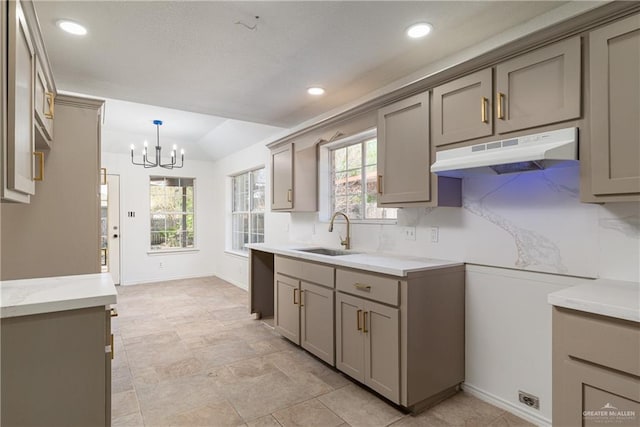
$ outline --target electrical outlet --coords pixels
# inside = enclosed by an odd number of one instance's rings
[[[431,242],[434,243],[438,243],[439,239],[439,227],[435,226],[431,227]]]
[[[164,268],[164,264],[163,262],[159,262],[159,268],[162,269]]]
[[[538,397],[528,393],[522,391],[518,391],[518,393],[519,401],[527,406],[535,409],[539,409],[539,399]]]
[[[404,227],[403,232],[406,241],[407,240],[411,240],[415,241],[416,239],[416,227]]]

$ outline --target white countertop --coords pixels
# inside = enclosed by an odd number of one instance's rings
[[[53,277],[4,281],[0,282],[0,317],[5,318],[100,306],[105,306],[116,303],[117,292],[109,273]]]
[[[319,248],[315,246],[303,244],[272,245],[263,243],[255,243],[246,245],[251,249],[323,263],[385,274],[402,277],[406,277],[409,273],[446,267],[463,265],[463,262],[414,257],[407,257],[377,253],[367,253],[354,250],[352,254],[336,256],[323,255],[300,251],[295,249]]]
[[[640,283],[603,279],[587,280],[582,284],[555,292],[548,295],[548,303],[557,306],[631,321],[640,322]]]

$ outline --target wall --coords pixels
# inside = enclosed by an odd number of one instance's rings
[[[214,241],[209,237],[213,235],[214,224],[213,213],[223,208],[224,193],[212,188],[215,181],[211,162],[196,161],[187,159],[183,169],[168,170],[160,168],[145,169],[131,164],[129,155],[104,152],[102,158],[102,166],[107,168],[108,174],[120,175],[120,201],[121,285],[127,285],[191,277],[214,275],[217,269],[217,260],[214,256]],[[150,175],[191,177],[195,178],[195,189],[196,251],[162,254],[149,254],[150,243],[149,230],[150,219],[149,212],[149,179]],[[129,211],[135,212],[135,217],[130,219],[127,215]]]

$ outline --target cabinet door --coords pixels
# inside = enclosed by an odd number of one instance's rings
[[[433,92],[433,98],[432,123],[434,144],[438,146],[488,136],[493,133],[492,114],[492,69],[485,69],[435,88]]]
[[[363,329],[365,337],[365,384],[382,395],[398,404],[400,396],[400,376],[399,353],[400,349],[399,342],[400,333],[399,322],[399,309],[372,302],[366,301],[363,318]]]
[[[425,202],[430,200],[430,169],[429,108],[429,94],[426,92],[421,94],[405,99],[383,108],[378,111],[378,125],[377,129],[378,137],[378,201],[379,205],[403,203]]]
[[[20,2],[12,0],[9,4],[8,71],[8,100],[7,123],[8,132],[7,149],[7,188],[26,194],[33,195],[35,191],[33,154],[34,150],[34,128],[33,115],[35,56],[29,32]]]
[[[496,132],[505,133],[564,121],[579,118],[581,113],[581,46],[580,37],[574,37],[531,52],[497,65],[496,70],[496,97],[495,102]]]
[[[335,361],[334,354],[334,290],[302,281],[300,295],[301,331],[300,338],[302,347],[326,362],[333,365]]]
[[[274,300],[274,326],[276,331],[296,344],[300,344],[300,329],[299,306],[299,281],[280,275],[276,275],[274,290],[275,295]]]
[[[40,135],[36,135],[36,143],[41,142],[39,148],[49,148],[53,135],[53,124],[54,102],[53,93],[50,91],[40,60],[36,58],[35,85],[34,107],[35,117]]]
[[[592,191],[596,195],[640,193],[640,19],[640,15],[636,15],[594,31],[589,36],[590,53],[589,62],[590,72],[591,142],[591,163]]]
[[[272,199],[271,206],[273,210],[284,209],[291,209],[293,205],[293,151],[294,147],[292,143],[282,148],[276,149],[271,152],[271,165],[272,187]]]
[[[627,375],[611,369],[602,368],[597,365],[588,364],[572,359],[564,359],[562,368],[566,381],[566,388],[564,393],[556,398],[554,393],[553,417],[554,425],[599,426],[610,424],[622,426],[638,426],[640,421],[640,381],[636,376]]]
[[[336,293],[336,367],[340,370],[358,381],[363,382],[365,377],[364,346],[364,335],[362,325],[362,320],[364,309],[364,300],[340,293]]]

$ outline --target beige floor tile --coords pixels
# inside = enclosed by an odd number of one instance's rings
[[[453,425],[446,422],[446,421],[439,418],[430,412],[427,411],[417,415],[406,415],[398,421],[390,425],[393,427],[448,427]]]
[[[200,360],[206,368],[224,365],[251,358],[257,356],[257,354],[245,341],[237,341],[216,345],[203,347],[192,350],[194,356]]]
[[[297,426],[337,427],[345,422],[331,411],[319,401],[316,398],[308,401],[277,411],[272,414],[275,419],[284,427]]]
[[[140,412],[139,402],[135,391],[131,390],[132,391],[127,391],[115,393],[112,393],[112,418],[120,418],[128,415],[133,414]]]
[[[367,391],[355,385],[349,385],[322,396],[317,399],[351,426],[386,426],[401,418],[405,415],[389,404]]]
[[[441,419],[453,425],[482,426],[486,426],[490,424],[506,412],[464,392],[460,392],[429,410],[429,412]]]
[[[230,364],[226,366],[234,376],[240,379],[245,378],[255,378],[270,373],[279,372],[275,365],[261,357],[257,357]]]
[[[277,371],[259,377],[242,379],[233,384],[227,385],[223,390],[228,399],[245,421],[249,421],[312,398],[305,388],[296,383],[281,372]]]
[[[281,427],[281,425],[272,415],[268,415],[248,422],[246,424],[247,427]]]
[[[115,418],[112,419],[111,427],[144,427],[144,422],[141,414],[139,411],[134,413],[127,415]]]
[[[489,425],[492,427],[533,427],[533,424],[511,413],[505,412],[505,413]]]
[[[230,404],[226,401],[223,401],[202,406],[171,416],[160,422],[169,426],[186,427],[210,426],[215,427],[238,426],[245,423],[242,419]]]

